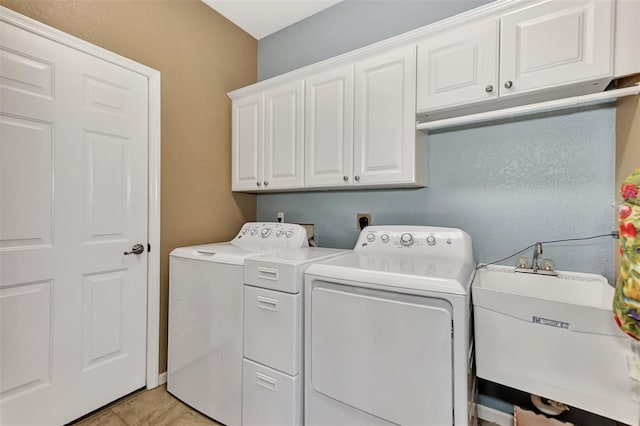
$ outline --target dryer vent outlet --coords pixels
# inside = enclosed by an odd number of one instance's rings
[[[356,228],[361,230],[368,226],[372,225],[372,218],[370,213],[357,213],[356,218]]]

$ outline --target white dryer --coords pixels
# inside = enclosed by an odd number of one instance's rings
[[[305,425],[465,425],[475,423],[473,403],[476,394],[473,370],[473,350],[470,332],[470,289],[474,268],[470,236],[459,229],[416,226],[369,226],[361,232],[353,252],[328,261],[311,265],[305,273]]]
[[[244,269],[245,286],[244,309],[244,320],[242,421],[244,426],[295,426],[303,424],[303,382],[302,378],[303,352],[303,304],[302,293],[304,272],[311,264],[350,252],[344,249],[307,248],[284,250],[247,259]]]
[[[167,388],[170,393],[197,410],[226,425],[241,425],[242,372],[243,270],[245,259],[272,251],[308,246],[305,229],[299,225],[274,223],[246,223],[232,241],[173,249],[170,255],[169,311]]]

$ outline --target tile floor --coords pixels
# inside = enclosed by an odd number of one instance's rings
[[[166,385],[150,390],[144,390],[133,394],[95,413],[72,424],[76,426],[176,426],[201,425],[220,425],[214,421],[187,406],[167,392]]]

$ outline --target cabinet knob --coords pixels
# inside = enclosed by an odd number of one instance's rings
[[[264,186],[268,186],[269,184],[269,182],[268,181],[264,181]]]
[[[347,182],[349,180],[348,176],[343,176],[343,181]]]
[[[256,185],[259,187],[262,185],[261,182],[257,181],[259,182],[256,182]]]
[[[491,93],[494,89],[493,85],[488,85],[485,87],[485,91],[488,93]]]
[[[359,181],[360,179],[361,178],[357,175],[354,177],[355,181]]]
[[[505,88],[509,89],[510,88],[513,86],[513,82],[511,80],[507,80],[504,84]]]

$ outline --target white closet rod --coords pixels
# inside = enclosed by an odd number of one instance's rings
[[[640,94],[640,83],[631,87],[601,92],[594,94],[578,96],[543,102],[516,107],[508,108],[463,116],[438,120],[417,124],[417,130],[426,130],[480,122],[496,119],[528,114],[546,110],[565,108],[581,104],[603,100],[611,99]]]

